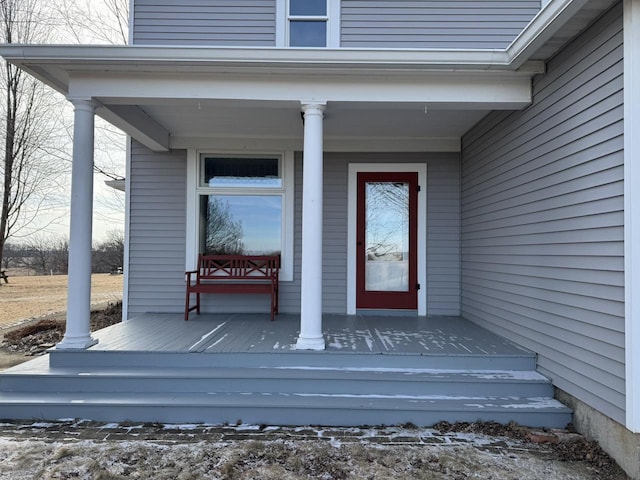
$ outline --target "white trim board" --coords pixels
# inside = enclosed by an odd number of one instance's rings
[[[125,229],[123,263],[123,286],[122,313],[122,321],[128,320],[129,287],[130,253],[131,213],[130,215],[131,195],[131,171],[132,149],[132,140],[130,136],[126,136],[125,179],[125,214],[124,227]]]
[[[640,433],[640,349],[640,300],[637,293],[640,286],[640,191],[637,187],[640,183],[640,98],[640,25],[640,0],[624,0],[624,7],[624,193],[624,226],[625,282],[625,358],[626,380],[626,428],[635,433]]]
[[[356,314],[356,244],[357,190],[357,173],[362,172],[418,172],[418,182],[421,187],[418,197],[418,249],[417,253],[418,283],[423,287],[418,292],[418,315],[423,316],[427,315],[427,299],[426,262],[427,253],[426,246],[427,208],[426,204],[427,192],[427,167],[426,163],[350,163],[348,177],[348,206],[347,259],[347,314]]]

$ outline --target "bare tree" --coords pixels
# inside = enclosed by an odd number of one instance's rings
[[[93,249],[93,273],[116,273],[122,269],[124,260],[124,233],[120,230],[110,230],[103,241],[98,243]]]
[[[3,62],[0,66],[0,93],[3,97],[0,107],[0,133],[4,138],[4,158],[0,166],[2,204],[0,211],[0,265],[3,259],[4,243],[11,238],[26,238],[38,231],[49,231],[68,211],[68,177],[72,139],[69,108],[61,97],[15,66]],[[126,43],[128,36],[128,0],[0,0],[0,43],[15,43],[26,44],[56,42],[71,43]],[[96,171],[110,178],[122,177],[124,168],[124,135],[99,119],[96,123]],[[96,200],[98,207],[109,222],[120,220],[123,209],[122,195],[103,188],[108,198]]]
[[[229,202],[218,198],[214,196],[208,196],[201,200],[207,202],[206,212],[205,243],[205,254],[242,254],[244,250],[242,222],[235,219],[230,209]]]
[[[51,0],[60,25],[58,41],[70,43],[113,44],[128,44],[129,0]],[[113,224],[122,223],[122,213],[125,209],[123,193],[110,188],[105,188],[101,180],[124,180],[125,135],[119,130],[98,117],[95,124],[95,149],[94,170],[98,174],[95,192],[95,214],[98,221]],[[70,114],[63,118],[67,121],[66,130],[69,142],[71,142],[73,128]]]
[[[57,117],[51,114],[51,107],[60,101],[45,86],[8,62],[4,62],[0,68],[1,88],[4,99],[1,112],[1,126],[4,139],[4,157],[0,167],[2,178],[2,203],[0,213],[0,264],[3,257],[4,246],[7,240],[21,233],[26,235],[43,226],[35,221],[43,211],[55,206],[54,200],[60,193],[59,175],[64,169],[53,155]],[[49,20],[39,0],[0,0],[0,43],[34,43],[46,40],[49,29]]]
[[[128,44],[129,0],[54,0],[61,20],[63,22],[62,29],[64,36],[63,40],[71,43],[110,44]]]
[[[21,260],[21,266],[31,270],[37,274],[66,274],[68,271],[68,242],[66,238],[43,233],[43,232],[32,235],[23,247],[25,253]]]
[[[5,270],[16,267],[20,266],[20,261],[24,256],[24,248],[20,246],[9,243],[5,243],[2,261],[0,265],[0,269]]]

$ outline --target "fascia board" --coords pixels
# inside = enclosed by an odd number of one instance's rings
[[[285,49],[265,47],[260,48],[224,47],[111,46],[27,45],[2,45],[0,49],[0,55],[13,63],[20,64],[34,63],[72,67],[110,66],[130,69],[134,67],[191,66],[237,66],[266,65],[300,67],[317,65],[338,67],[371,66],[419,67],[424,69],[453,68],[485,69],[496,68],[508,69],[508,58],[503,50],[466,50],[444,49],[439,50],[353,49]]]
[[[574,15],[583,7],[588,3],[588,0],[550,0],[506,49],[505,52],[509,65],[516,68],[520,67],[536,50],[546,42]]]

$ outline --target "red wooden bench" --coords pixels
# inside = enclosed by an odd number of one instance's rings
[[[229,294],[244,293],[248,294],[257,293],[271,294],[271,320],[274,321],[274,315],[278,313],[278,297],[280,256],[214,255],[199,255],[197,270],[185,272],[186,284],[185,320],[189,320],[189,312],[195,310],[200,314],[200,295],[204,293],[214,293]],[[190,294],[196,294],[196,305],[190,306]]]

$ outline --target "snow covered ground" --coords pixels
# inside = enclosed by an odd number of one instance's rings
[[[69,421],[56,423],[0,423],[0,478],[7,479],[180,479],[399,479],[519,479],[623,479],[624,475],[613,465],[604,466],[592,461],[562,460],[556,445],[535,443],[512,436],[492,436],[476,432],[442,433],[438,430],[407,427],[351,428],[290,428],[244,425],[232,426],[108,424]]]

